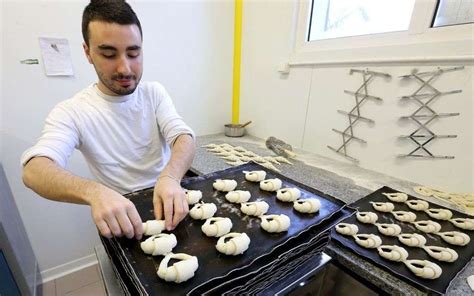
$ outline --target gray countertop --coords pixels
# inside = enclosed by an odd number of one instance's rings
[[[301,150],[294,150],[298,155],[297,159],[292,159],[293,165],[286,164],[276,165],[283,175],[344,201],[349,204],[384,186],[388,186],[394,189],[449,207],[449,204],[444,204],[438,200],[434,201],[429,198],[418,196],[412,189],[418,184],[361,168],[351,163],[334,160]],[[393,295],[425,295],[421,291],[399,280],[390,274],[359,257],[349,251],[334,244],[330,243],[326,252],[341,263],[382,290]],[[265,147],[264,140],[250,136],[235,138],[226,137],[222,134],[197,137],[197,153],[192,165],[192,170],[199,174],[206,174],[225,169],[230,166],[223,160],[218,158],[201,146],[211,143],[219,144],[226,143],[235,146],[242,146],[262,156],[276,156]],[[474,273],[474,260],[471,260],[466,267],[453,281],[445,295],[474,295],[467,283],[466,278]]]

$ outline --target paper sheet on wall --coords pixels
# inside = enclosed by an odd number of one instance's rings
[[[40,37],[39,40],[45,71],[47,76],[74,76],[72,62],[68,40],[64,38],[50,38]]]

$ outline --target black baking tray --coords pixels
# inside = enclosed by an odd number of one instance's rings
[[[331,218],[345,208],[344,202],[254,163],[248,163],[243,165],[201,176],[185,179],[181,184],[183,188],[203,191],[203,202],[215,202],[218,208],[215,216],[228,217],[233,221],[232,232],[245,232],[250,237],[251,241],[249,248],[244,254],[236,256],[229,256],[219,253],[215,248],[218,239],[205,236],[201,230],[201,225],[205,222],[194,220],[188,217],[183,220],[173,232],[176,236],[178,243],[172,252],[190,254],[198,257],[199,267],[194,277],[185,282],[178,284],[163,281],[155,274],[163,257],[145,255],[141,249],[138,241],[124,238],[104,239],[104,244],[115,247],[115,256],[121,260],[113,260],[114,264],[122,264],[127,274],[123,277],[132,277],[133,284],[127,284],[133,288],[137,282],[141,286],[129,292],[132,294],[161,294],[168,295],[199,294],[192,291],[198,291],[201,285],[217,285],[253,271],[271,263],[279,255],[287,251],[286,245],[291,246],[293,241],[304,239],[306,233],[317,230],[319,224]],[[249,201],[265,200],[270,206],[267,214],[287,214],[291,220],[291,225],[287,232],[271,234],[260,228],[260,218],[247,216],[240,212],[240,205],[229,203],[225,198],[225,193],[214,190],[212,186],[215,179],[235,179],[238,184],[236,190],[249,190],[252,196]],[[284,187],[297,187],[302,191],[302,198],[317,197],[321,203],[321,209],[316,214],[301,214],[293,209],[293,203],[284,203],[276,199],[276,193],[260,190],[259,183],[246,181],[243,171],[264,170],[268,173],[266,178],[278,178],[282,180]],[[152,202],[153,188],[126,195],[135,205],[143,221],[154,219]]]
[[[402,280],[428,293],[444,294],[448,288],[453,278],[463,270],[474,254],[474,231],[465,230],[457,228],[448,221],[437,220],[420,211],[415,211],[409,208],[406,204],[393,202],[396,211],[409,211],[414,212],[417,216],[417,221],[424,220],[432,220],[438,222],[442,227],[440,232],[453,231],[459,231],[468,234],[471,239],[469,244],[465,246],[455,246],[447,243],[438,236],[422,232],[416,229],[413,225],[396,220],[392,214],[379,212],[373,209],[369,201],[380,202],[392,202],[382,194],[383,193],[390,193],[401,192],[385,186],[352,204],[349,206],[356,208],[360,211],[371,211],[376,213],[379,217],[377,223],[395,223],[402,227],[402,233],[418,233],[424,236],[427,240],[426,246],[432,245],[452,248],[458,253],[459,257],[456,261],[451,263],[439,261],[429,256],[423,249],[419,248],[409,247],[403,244],[395,237],[385,236],[379,233],[375,225],[360,223],[354,215],[347,218],[341,222],[355,224],[359,227],[359,233],[371,233],[379,235],[382,239],[382,245],[396,245],[404,247],[409,253],[408,259],[418,259],[431,261],[439,265],[442,269],[442,275],[438,278],[433,280],[425,279],[416,276],[402,263],[395,262],[379,257],[377,249],[367,249],[360,246],[356,243],[352,237],[341,235],[333,229],[331,231],[332,238],[339,243],[350,249],[357,254],[369,260],[378,266],[392,273]],[[453,218],[472,218],[472,217],[451,209],[453,213]],[[445,207],[429,202],[430,208],[445,208]],[[408,195],[410,201],[418,198]]]

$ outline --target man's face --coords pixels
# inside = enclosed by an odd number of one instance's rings
[[[97,73],[99,80],[98,87],[105,94],[114,96],[119,95],[127,95],[133,93],[141,79],[143,68],[142,41],[139,29],[137,25],[122,25],[114,23],[109,23],[101,21],[93,21],[89,23],[89,46],[83,44],[84,50],[89,61],[94,67]]]

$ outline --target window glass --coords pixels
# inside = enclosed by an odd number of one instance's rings
[[[470,23],[474,23],[474,16],[473,12],[474,8],[474,0],[440,0],[437,7],[435,18],[434,17],[433,27],[439,27],[443,26],[465,24]]]

